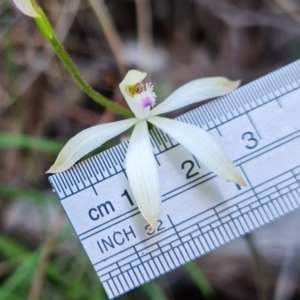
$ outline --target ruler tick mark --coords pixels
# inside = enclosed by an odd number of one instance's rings
[[[279,107],[282,108],[282,105],[279,99],[277,98],[275,98],[277,103],[278,103]]]
[[[260,140],[261,138],[261,137],[255,125],[254,124],[254,123],[250,117],[248,113],[246,113],[246,115],[248,118],[250,122],[253,127],[253,129],[254,129],[256,133]]]

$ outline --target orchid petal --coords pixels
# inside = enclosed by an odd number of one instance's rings
[[[69,140],[59,154],[55,162],[47,172],[48,173],[53,173],[65,171],[75,164],[75,162],[93,150],[99,147],[104,143],[114,137],[125,131],[137,123],[139,121],[134,118],[116,122],[98,125],[89,128],[82,131]]]
[[[19,10],[24,13],[24,14],[34,18],[36,18],[40,17],[39,15],[34,8],[32,4],[31,0],[13,0],[13,1]]]
[[[147,73],[144,73],[137,70],[130,70],[126,75],[123,80],[119,85],[120,90],[128,105],[137,118],[144,119],[148,116],[150,111],[150,107],[143,108],[140,102],[136,101],[134,98],[129,95],[126,89],[128,86],[132,86],[139,83],[143,81],[147,75]]]
[[[150,116],[154,116],[175,110],[186,106],[195,103],[212,98],[221,96],[226,94],[232,91],[238,87],[241,81],[230,81],[223,77],[212,77],[210,78],[205,78],[192,81],[186,84],[179,88],[175,91],[161,103],[150,111]]]
[[[126,157],[126,171],[129,183],[136,202],[142,215],[149,224],[153,231],[157,222],[160,210],[161,202],[159,183],[159,177],[157,165],[153,152],[153,148],[150,142],[148,130],[146,121],[142,120],[136,124],[132,135]]]
[[[225,153],[205,130],[193,125],[161,117],[149,117],[148,121],[158,127],[176,140],[207,167],[219,176],[243,186],[247,185],[240,173]]]

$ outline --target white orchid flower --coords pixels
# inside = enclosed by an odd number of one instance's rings
[[[166,118],[156,116],[185,106],[211,98],[225,95],[238,87],[239,82],[233,82],[221,77],[205,78],[192,81],[179,88],[164,101],[151,110],[155,103],[156,96],[151,83],[142,84],[147,74],[136,70],[130,70],[120,84],[120,89],[135,117],[131,119],[100,125],[94,126],[81,132],[68,141],[58,156],[53,166],[47,172],[52,173],[65,171],[81,158],[110,139],[135,125],[126,156],[126,170],[129,183],[135,200],[141,213],[153,230],[154,229],[160,212],[161,198],[157,163],[155,159],[149,137],[147,122],[151,123],[165,132],[176,140],[205,165],[216,174],[226,179],[243,186],[247,185],[235,166],[208,133],[199,127]]]
[[[26,15],[31,17],[36,18],[40,17],[39,15],[34,8],[33,4],[31,0],[13,0],[18,9]]]

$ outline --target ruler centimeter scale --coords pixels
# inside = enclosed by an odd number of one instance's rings
[[[123,143],[76,165],[66,172],[53,175],[49,179],[62,204],[108,295],[111,299],[211,251],[218,247],[275,219],[298,208],[300,204],[300,60],[250,83],[223,97],[208,103],[177,118],[180,121],[193,124],[209,131],[234,162],[248,183],[248,187],[242,188],[219,177],[212,173],[174,140],[159,130],[152,130],[151,140],[158,165],[161,186],[162,202],[161,213],[155,231],[152,231],[140,214],[131,194],[124,167],[124,162],[128,142]]]

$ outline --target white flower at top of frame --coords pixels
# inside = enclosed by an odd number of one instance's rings
[[[120,89],[135,117],[130,119],[101,125],[97,125],[82,131],[68,141],[58,156],[53,166],[47,172],[52,173],[65,171],[75,164],[82,157],[96,148],[100,147],[103,143],[134,126],[125,161],[127,176],[132,193],[141,213],[153,230],[160,214],[161,197],[157,164],[153,153],[153,149],[150,142],[147,122],[156,126],[175,139],[193,155],[213,172],[226,179],[234,182],[242,186],[246,186],[244,179],[229,158],[206,131],[196,126],[157,116],[161,114],[181,108],[188,105],[212,98],[224,95],[234,90],[239,85],[238,81],[234,82],[222,77],[203,78],[192,81],[179,88],[163,101],[155,107],[156,94],[151,83],[143,83],[147,74],[136,70],[130,70],[120,84]]]
[[[26,15],[31,17],[36,18],[40,17],[39,15],[34,8],[31,0],[13,0],[14,4],[16,5],[18,9]]]

